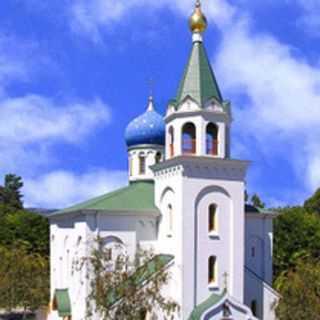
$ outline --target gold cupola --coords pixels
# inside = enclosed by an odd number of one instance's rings
[[[207,26],[207,20],[201,9],[201,5],[200,0],[197,0],[195,7],[195,9],[189,20],[189,24],[190,28],[193,33],[202,33],[206,30]]]

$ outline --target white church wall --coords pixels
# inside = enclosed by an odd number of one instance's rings
[[[164,288],[166,294],[176,300],[182,310],[183,308],[183,301],[182,297],[184,288],[183,283],[183,275],[182,234],[183,230],[182,217],[182,178],[181,173],[178,169],[177,171],[168,173],[166,176],[159,176],[156,178],[155,189],[155,203],[160,210],[162,215],[159,221],[158,234],[158,240],[156,244],[156,249],[158,253],[170,254],[174,255],[174,264],[170,267],[171,279],[170,283]],[[168,227],[169,226],[168,207],[170,203],[172,206],[173,223],[171,233]]]
[[[275,307],[279,299],[278,293],[274,290],[266,283],[256,275],[247,269],[246,268],[245,277],[245,304],[251,308],[253,303],[257,304],[256,305],[256,314],[259,319],[264,320],[276,320],[275,311]]]
[[[243,194],[243,183],[232,181],[223,181],[200,179],[186,179],[184,187],[188,190],[184,203],[184,223],[189,225],[190,231],[187,236],[191,236],[191,231],[196,242],[195,255],[196,260],[192,262],[198,269],[193,271],[197,273],[196,296],[196,305],[204,301],[212,291],[221,290],[224,288],[224,274],[228,273],[228,285],[230,293],[239,301],[243,301],[243,272],[239,266],[244,264],[244,233],[243,210],[241,210],[243,201],[239,195]],[[218,237],[210,237],[208,230],[208,206],[212,203],[216,203],[219,223]],[[216,256],[217,272],[217,280],[216,284],[208,285],[208,260],[211,255]],[[187,238],[184,238],[185,246],[184,251],[186,258],[190,253],[190,248],[188,244]]]
[[[117,213],[111,214],[110,212],[101,214],[65,215],[51,222],[50,228],[51,246],[51,300],[52,300],[55,289],[69,289],[73,319],[82,320],[85,318],[86,306],[86,297],[90,289],[88,281],[86,277],[87,270],[84,268],[80,270],[76,270],[74,262],[79,260],[85,256],[89,256],[97,236],[104,239],[117,238],[123,243],[123,247],[126,254],[133,258],[135,254],[138,242],[143,248],[149,248],[154,247],[155,240],[157,235],[156,231],[157,227],[156,218],[151,214],[146,213],[145,215],[128,213]],[[114,249],[114,257],[119,251],[119,247],[113,243],[107,243]],[[58,320],[59,318],[56,311],[50,314],[49,320]]]
[[[228,272],[228,284],[230,292],[239,301],[243,301],[243,290],[244,278],[243,271],[244,259],[244,182],[235,180],[229,181],[227,177],[218,180],[209,178],[208,173],[204,172],[197,166],[195,160],[192,172],[189,177],[190,169],[178,164],[155,175],[156,203],[160,209],[162,204],[165,209],[170,198],[175,200],[174,220],[177,225],[174,231],[175,242],[168,246],[170,239],[166,239],[167,233],[166,221],[164,217],[159,228],[159,249],[163,251],[162,246],[169,247],[170,252],[176,252],[176,276],[181,282],[181,293],[176,292],[181,299],[182,314],[185,319],[196,305],[204,301],[213,292],[220,292],[223,288],[224,280],[223,273]],[[207,230],[208,226],[207,205],[211,202],[216,202],[220,210],[218,214],[226,221],[221,222],[219,239],[210,237]],[[208,286],[208,258],[212,255],[217,256],[218,274],[217,286],[213,287]],[[202,222],[201,211],[205,211]],[[197,211],[201,212],[197,221]],[[231,173],[227,171],[226,175]]]
[[[80,320],[84,319],[85,313],[85,308],[86,286],[84,278],[86,271],[83,269],[78,271],[75,266],[75,262],[80,259],[85,255],[86,248],[85,243],[87,235],[87,228],[85,218],[82,216],[74,216],[66,216],[56,219],[55,222],[51,221],[50,229],[51,237],[51,300],[52,302],[54,291],[57,289],[68,289],[70,297],[73,315]],[[53,320],[60,319],[56,311],[52,311],[49,316],[49,320]]]
[[[272,278],[273,270],[272,266],[273,248],[273,226],[272,217],[262,214],[256,213],[258,214],[246,214],[246,266],[254,272],[265,281],[270,284],[272,283]]]

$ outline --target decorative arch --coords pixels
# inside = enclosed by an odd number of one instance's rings
[[[174,224],[174,202],[175,194],[174,190],[170,187],[166,187],[163,191],[160,198],[160,206],[162,214],[162,223],[161,223],[164,229],[163,230],[167,237],[171,237],[173,236]]]
[[[192,122],[188,122],[182,126],[182,153],[185,154],[195,154],[196,152],[196,127]]]
[[[108,236],[104,238],[102,238],[103,245],[109,245],[111,243],[115,243],[123,245],[124,244],[122,240],[119,237],[115,236]]]
[[[194,253],[194,278],[196,279],[198,272],[198,251],[199,231],[198,220],[199,210],[199,206],[202,200],[208,195],[213,193],[217,193],[221,194],[225,196],[230,200],[231,200],[231,196],[227,190],[219,186],[214,185],[210,185],[208,186],[203,188],[198,194],[195,200],[194,205],[194,233],[195,237],[194,250],[193,255]],[[194,297],[198,296],[197,295],[197,287],[195,284],[195,292],[196,290]],[[194,304],[196,305],[197,303],[196,298],[194,298]],[[232,202],[230,204],[232,207]]]
[[[126,254],[125,247],[123,242],[119,237],[115,236],[108,236],[104,238],[102,238],[102,245],[108,260],[110,261],[115,260],[120,256],[124,256]]]
[[[160,198],[160,203],[162,203],[164,198],[165,198],[166,194],[170,192],[172,192],[174,195],[175,193],[173,189],[174,188],[168,187],[166,187],[163,191]]]
[[[206,128],[206,153],[209,155],[218,155],[218,130],[219,130],[217,125],[213,123],[209,123]]]

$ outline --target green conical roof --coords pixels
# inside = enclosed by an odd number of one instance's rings
[[[176,103],[178,104],[188,95],[196,101],[201,106],[211,98],[216,98],[220,103],[224,102],[214,74],[212,69],[205,49],[202,42],[194,42],[190,58],[184,73],[184,75],[179,87],[178,93],[176,99]]]

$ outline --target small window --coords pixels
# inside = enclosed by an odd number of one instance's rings
[[[155,160],[156,164],[160,163],[162,157],[161,152],[157,152],[156,155]]]
[[[251,310],[253,315],[256,316],[257,316],[257,302],[256,300],[252,300],[251,305]]]
[[[255,257],[256,253],[255,247],[252,247],[251,250],[251,257]]]
[[[139,173],[142,175],[146,173],[146,159],[144,155],[140,155],[139,158]]]
[[[216,257],[212,256],[210,256],[208,262],[208,280],[209,284],[212,284],[216,282]]]
[[[217,224],[216,205],[212,204],[209,206],[208,223],[208,231],[211,232],[217,231]]]

